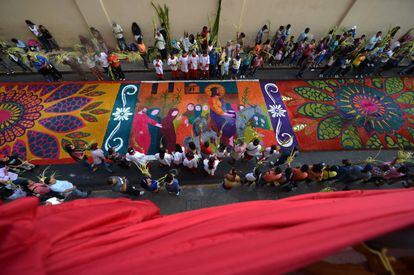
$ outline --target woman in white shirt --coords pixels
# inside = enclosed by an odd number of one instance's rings
[[[155,155],[156,160],[160,163],[160,166],[171,166],[171,165],[173,161],[173,156],[170,154],[164,149],[160,149],[158,154],[157,152]]]
[[[169,56],[167,63],[170,67],[172,76],[174,80],[177,80],[178,78],[178,59],[175,54],[173,54]]]
[[[97,143],[93,143],[91,146],[91,155],[93,159],[93,165],[92,163],[93,168],[93,172],[95,172],[98,168],[98,166],[101,166],[110,173],[114,173],[113,172],[109,167],[109,164],[105,162],[105,157],[102,149],[99,148]]]
[[[210,176],[214,176],[215,172],[220,161],[214,157],[210,157],[209,159],[204,159],[203,161],[204,169],[207,173]]]
[[[252,140],[247,146],[245,153],[245,157],[247,160],[251,160],[251,159],[260,155],[261,153],[261,146],[259,143],[261,142],[257,139]]]
[[[185,157],[184,154],[184,147],[183,147],[178,144],[176,144],[175,149],[176,150],[172,153],[173,157],[173,161],[175,165],[179,165],[182,164]]]
[[[190,151],[191,152],[187,152],[183,161],[183,166],[189,168],[192,173],[195,174],[196,170],[198,166],[198,157],[195,155]]]
[[[190,77],[193,79],[197,79],[198,77],[198,71],[199,61],[199,57],[195,51],[193,51],[191,56],[189,57],[190,71]]]
[[[147,160],[146,155],[139,152],[135,151],[135,149],[131,147],[127,148],[126,161],[131,162],[138,166],[147,164]]]

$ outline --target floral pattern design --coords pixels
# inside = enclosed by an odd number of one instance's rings
[[[414,108],[414,93],[411,86],[405,85],[407,79],[395,78],[373,78],[375,79],[343,80],[323,80],[307,81],[305,85],[297,86],[290,90],[286,89],[284,95],[292,99],[284,103],[288,106],[292,123],[299,141],[300,148],[311,150],[317,149],[332,150],[336,149],[389,148],[408,148],[414,145],[414,135],[409,129],[413,128]]]
[[[0,151],[18,154],[21,158],[61,159],[61,149],[58,137],[64,133],[70,138],[72,143],[79,142],[78,139],[92,136],[87,132],[78,131],[86,128],[87,123],[100,121],[99,117],[110,112],[105,108],[97,109],[104,102],[96,100],[107,92],[95,90],[99,85],[70,84],[48,84],[23,85],[5,84],[0,87]]]

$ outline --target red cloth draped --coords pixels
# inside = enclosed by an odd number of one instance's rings
[[[125,199],[94,199],[78,200],[55,206],[38,206],[37,198],[25,198],[0,206],[0,261],[2,274],[129,274],[133,273],[150,274],[226,274],[230,273],[259,274],[286,273],[323,258],[350,245],[414,224],[414,189],[400,190],[358,191],[307,194],[274,201],[255,201],[210,208],[170,215],[160,216],[158,207],[148,201],[133,201]]]

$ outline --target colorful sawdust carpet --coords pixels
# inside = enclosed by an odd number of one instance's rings
[[[122,154],[130,146],[148,154],[155,154],[161,146],[173,151],[176,143],[187,145],[191,140],[197,144],[208,139],[214,147],[220,142],[233,144],[239,139],[249,141],[257,137],[265,147],[275,143],[287,148],[295,146],[302,150],[335,150],[346,149],[411,148],[414,142],[414,78],[375,78],[371,79],[346,80],[342,79],[305,81],[231,81],[185,82],[97,83],[81,82],[48,84],[44,83],[17,84],[9,83],[0,84],[0,153],[14,153],[38,163],[47,163],[70,160],[63,149],[66,144],[71,143],[78,147],[97,142],[106,150],[112,147]]]

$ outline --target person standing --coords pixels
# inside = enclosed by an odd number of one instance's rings
[[[130,162],[134,164],[138,167],[141,165],[146,165],[147,163],[147,159],[146,155],[137,151],[135,151],[135,149],[131,147],[127,148],[126,161]]]
[[[27,45],[24,42],[24,41],[16,39],[17,38],[12,38],[11,40],[14,44],[15,42],[16,47],[20,48],[21,49],[25,50],[27,49]]]
[[[255,56],[252,61],[252,69],[250,73],[251,76],[254,77],[256,72],[258,68],[262,67],[264,63],[264,59],[262,55],[259,54]]]
[[[209,54],[210,64],[209,68],[210,72],[209,73],[210,77],[217,77],[217,70],[219,54],[217,52],[215,48],[212,48],[212,49]]]
[[[108,61],[114,73],[115,77],[119,80],[125,80],[125,76],[122,69],[120,60],[118,56],[115,52],[111,52],[108,58]]]
[[[198,74],[199,58],[196,52],[194,50],[189,58],[190,72],[190,78],[195,80],[196,79],[198,78]]]
[[[25,20],[25,22],[27,25],[29,29],[39,41],[42,45],[46,52],[49,52],[50,50],[49,44],[47,40],[43,35],[39,28],[39,26],[35,24],[31,21],[29,20]]]
[[[214,176],[217,169],[218,165],[220,161],[214,157],[209,157],[207,160],[207,158],[203,160],[203,164],[205,172],[210,176]]]
[[[46,40],[51,51],[52,50],[60,50],[60,48],[56,41],[50,33],[43,25],[39,25],[39,29],[41,32],[43,36]]]
[[[183,52],[182,56],[179,58],[181,74],[182,75],[182,79],[187,80],[189,79],[189,56],[188,58],[187,52]]]
[[[380,31],[378,31],[368,42],[365,47],[365,50],[369,50],[370,51],[374,49],[378,42],[380,42],[382,39],[382,32]]]
[[[303,31],[305,32],[300,33],[300,34],[297,39],[297,41],[298,43],[304,41],[305,37],[308,41],[309,39],[309,34],[310,28],[308,27]]]
[[[170,167],[173,162],[174,158],[171,154],[167,153],[169,152],[164,149],[165,148],[160,148],[158,154],[157,152],[154,156],[156,160],[160,163],[160,166],[165,166]]]
[[[239,69],[241,64],[241,59],[239,55],[237,55],[237,56],[233,58],[232,65],[232,74],[231,79],[233,79],[237,80],[237,77],[239,73]]]
[[[210,58],[206,51],[204,51],[202,56],[200,57],[200,61],[201,75],[200,79],[209,79],[209,72]]]
[[[268,27],[269,26],[265,25],[258,31],[255,42],[257,44],[261,44],[262,42],[263,36],[265,32],[268,32]]]
[[[183,166],[187,167],[194,175],[198,166],[198,155],[196,155],[191,151],[190,151],[185,154],[185,157],[183,161]]]
[[[155,35],[155,46],[159,52],[161,56],[162,60],[166,60],[167,58],[167,54],[166,43],[165,39],[161,33],[160,31],[157,31]]]
[[[141,38],[140,36],[137,40],[138,49],[139,53],[143,60],[145,68],[148,69],[149,69],[148,65],[148,61],[147,50],[146,46],[143,42],[142,36]]]
[[[94,27],[90,27],[90,31],[93,37],[95,44],[95,50],[101,52],[101,51],[108,52],[109,50],[109,48],[101,33],[96,29]]]
[[[29,72],[33,71],[23,62],[21,55],[17,52],[11,53],[13,52],[8,52],[7,54],[10,60],[20,67],[24,72]]]
[[[98,53],[100,54],[95,55],[95,59],[103,69],[105,74],[109,75],[109,67],[110,65],[108,61],[108,55],[104,52]]]
[[[92,59],[89,55],[85,55],[81,57],[81,61],[86,65],[94,76],[100,81],[104,80],[104,75],[101,70],[100,71],[98,67],[97,69],[95,58],[92,57]]]
[[[105,162],[105,157],[102,149],[99,148],[97,143],[93,143],[91,146],[91,155],[93,159],[93,165],[92,163],[93,168],[93,172],[95,172],[98,168],[98,166],[102,166],[104,169],[110,173],[114,173],[113,172],[109,167],[109,164]]]
[[[180,194],[181,189],[179,183],[179,182],[174,173],[168,173],[165,178],[165,184],[166,190],[170,193],[174,194],[177,196],[181,195]]]
[[[36,55],[35,57],[28,55],[27,56],[27,57],[31,65],[31,66],[35,67],[36,71],[37,71],[44,76],[47,81],[51,82],[60,80],[59,75],[52,71],[51,67],[53,66],[49,63],[48,59],[40,55]]]
[[[170,66],[172,77],[174,80],[178,80],[178,63],[179,63],[178,59],[175,54],[173,54],[169,56],[167,63]]]
[[[162,80],[164,79],[163,68],[163,63],[159,55],[158,55],[154,61],[153,60],[153,65],[155,69],[157,77],[158,80]]]
[[[245,159],[249,160],[259,157],[261,154],[261,147],[259,139],[256,138],[253,140],[247,145],[245,153]]]
[[[89,164],[88,159],[85,152],[85,149],[77,148],[72,144],[67,144],[64,148],[65,150],[74,161],[81,164],[86,167],[90,170],[94,170],[93,169],[92,165]]]
[[[230,60],[228,56],[225,56],[225,59],[220,61],[219,65],[221,66],[221,79],[226,78],[224,77],[228,77],[229,74]]]
[[[118,45],[121,51],[125,51],[128,49],[127,45],[125,41],[124,34],[124,32],[121,26],[115,22],[113,22],[112,26],[112,30],[114,35],[117,40]]]

